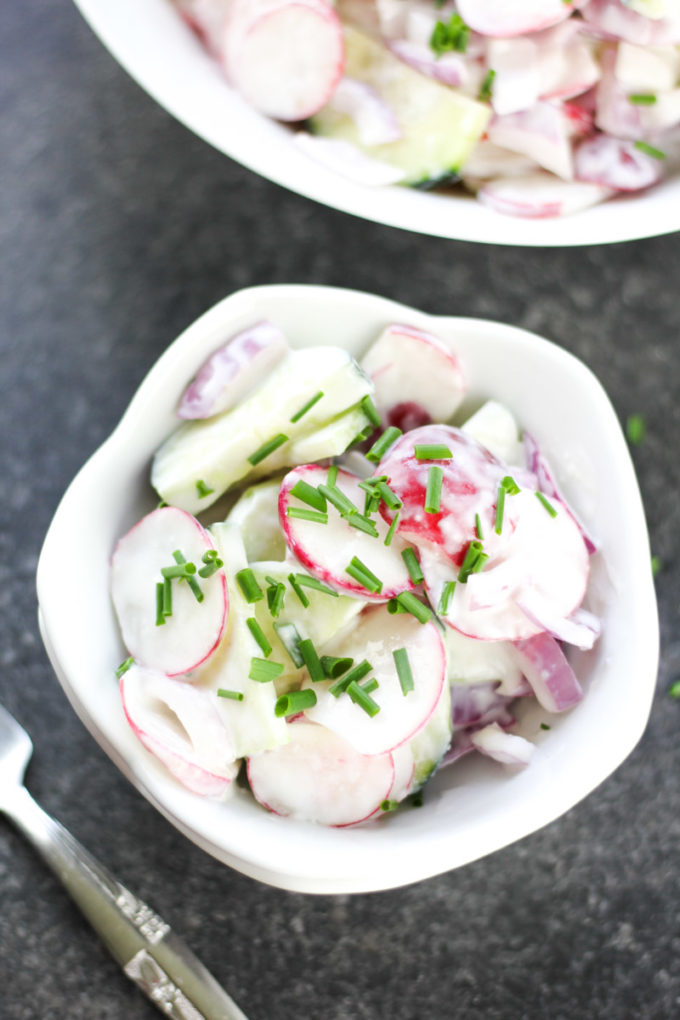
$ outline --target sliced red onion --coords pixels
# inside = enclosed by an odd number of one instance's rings
[[[517,766],[523,766],[528,765],[535,750],[534,744],[522,737],[504,732],[498,724],[493,723],[470,735],[473,747],[485,755],[503,764]]]
[[[595,30],[598,35],[605,38],[622,39],[641,46],[659,46],[680,43],[680,18],[652,19],[633,11],[617,0],[591,0],[585,6],[582,13],[588,29]]]
[[[484,726],[491,722],[496,722],[505,727],[514,724],[514,718],[508,708],[514,699],[498,693],[499,681],[472,684],[462,683],[451,683],[452,724],[455,730]]]
[[[332,109],[351,118],[355,124],[362,144],[369,146],[385,144],[399,140],[402,135],[395,113],[375,89],[364,82],[344,76],[340,81],[327,105]]]
[[[444,53],[439,58],[435,57],[431,47],[405,39],[397,39],[388,42],[387,46],[396,57],[414,69],[425,75],[452,87],[457,87],[463,85],[467,78],[466,65],[463,57],[456,53]]]
[[[350,143],[342,140],[313,136],[305,132],[298,132],[293,136],[296,144],[311,158],[355,183],[371,187],[382,187],[402,181],[405,175],[403,170],[388,163],[368,157],[358,148]]]
[[[557,713],[570,709],[583,698],[583,691],[577,678],[557,640],[547,633],[543,633],[513,643],[518,662],[538,701],[546,711]]]
[[[550,466],[547,460],[542,453],[536,440],[526,429],[523,433],[523,440],[528,470],[536,476],[539,490],[549,497],[554,497],[564,504],[579,528],[589,553],[594,554],[598,548],[598,544],[568,502],[563,496]]]
[[[451,742],[448,749],[442,758],[439,764],[439,769],[454,763],[462,757],[474,750],[471,738],[471,734],[464,729],[453,734]]]
[[[575,646],[583,650],[588,650],[592,648],[600,635],[601,627],[599,620],[592,614],[585,610],[579,609],[566,618],[560,618],[555,616],[548,601],[536,591],[526,591],[514,601],[530,621],[558,640]]]
[[[661,161],[639,150],[633,141],[615,138],[602,133],[582,142],[574,152],[576,179],[593,182],[624,192],[632,192],[642,190],[659,182],[663,176],[663,165]]]
[[[568,130],[569,124],[559,105],[546,101],[539,101],[530,108],[493,119],[488,129],[488,137],[495,144],[527,156],[541,166],[565,180],[570,180],[573,176],[572,156]]]

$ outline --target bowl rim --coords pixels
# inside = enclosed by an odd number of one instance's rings
[[[47,652],[67,698],[89,731],[135,787],[179,830],[213,856],[249,876],[289,890],[319,893],[364,892],[397,887],[439,874],[486,855],[542,828],[573,807],[616,769],[634,748],[645,729],[655,688],[659,650],[658,621],[644,511],[628,450],[614,411],[600,383],[583,362],[551,342],[525,330],[486,320],[430,315],[382,297],[347,289],[293,284],[250,287],[227,296],[189,325],[152,365],[113,432],[83,466],[65,492],[46,535],[38,563],[37,582],[40,627]],[[390,845],[391,865],[372,860],[368,868],[364,855],[376,826],[351,830],[357,835],[355,857],[351,862],[329,852],[335,845],[313,828],[330,859],[295,861],[293,831],[285,862],[273,867],[269,847],[255,847],[232,836],[226,843],[196,829],[191,820],[200,814],[195,795],[177,791],[173,782],[150,771],[147,752],[139,745],[129,761],[120,746],[109,738],[68,674],[69,652],[59,634],[55,595],[61,593],[56,577],[63,559],[63,540],[81,491],[86,491],[91,475],[115,459],[121,443],[125,446],[146,412],[149,393],[165,388],[169,378],[181,372],[184,384],[188,376],[187,360],[206,356],[200,348],[214,343],[216,325],[226,329],[243,308],[279,301],[297,309],[309,300],[323,303],[333,300],[364,313],[367,309],[388,321],[417,320],[433,329],[454,326],[479,337],[490,330],[525,350],[545,352],[561,371],[573,370],[602,407],[602,427],[617,439],[616,455],[626,478],[627,513],[635,526],[632,553],[638,583],[629,595],[635,608],[629,631],[645,638],[644,654],[633,641],[630,652],[641,685],[634,718],[626,718],[626,729],[613,756],[594,759],[591,772],[566,790],[561,788],[529,812],[520,804],[500,838],[492,819],[475,818],[475,847],[455,845],[449,832],[427,832],[427,854],[414,854],[414,837],[408,831]],[[274,830],[268,815],[261,831]],[[307,833],[310,827],[285,820],[284,825],[301,825]],[[172,804],[165,797],[170,785]],[[323,830],[334,834],[350,830]]]
[[[680,230],[680,175],[635,196],[621,196],[572,215],[557,218],[529,219],[512,217],[490,210],[470,196],[426,192],[395,186],[369,188],[354,183],[313,160],[291,141],[289,130],[249,109],[227,82],[216,63],[196,41],[168,0],[119,0],[115,5],[103,0],[73,0],[95,34],[127,73],[164,109],[209,144],[253,172],[293,192],[327,206],[373,222],[445,239],[525,247],[564,247],[619,243],[668,234]],[[163,19],[168,31],[167,43],[176,49],[176,59],[152,59],[157,52],[159,19]],[[177,58],[192,62],[191,89],[185,87],[186,77],[175,74]],[[231,129],[207,112],[209,107],[228,108]],[[136,25],[134,34],[129,31],[130,24]]]

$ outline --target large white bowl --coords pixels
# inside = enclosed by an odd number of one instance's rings
[[[221,151],[261,175],[309,198],[370,220],[426,234],[469,241],[530,246],[566,246],[618,242],[668,233],[680,229],[680,177],[634,197],[612,201],[564,218],[541,220],[518,219],[493,212],[470,197],[421,192],[403,187],[368,188],[356,185],[311,159],[294,144],[290,130],[255,113],[228,85],[216,62],[210,58],[168,0],[74,0],[85,18],[116,59],[145,90],[185,125]]]
[[[284,285],[246,289],[220,302],[188,328],[161,357],[144,380],[118,427],[73,480],[56,512],[41,553],[37,576],[42,634],[52,662],[73,707],[99,743],[134,784],[180,830],[215,857],[253,877],[292,890],[321,893],[377,890],[405,884],[455,868],[500,848],[552,821],[589,793],[623,761],[640,738],[648,716],[657,671],[658,628],[647,533],[640,495],[625,442],[609,400],[591,372],[568,352],[534,335],[499,323],[427,315],[376,296],[323,287]],[[553,718],[549,733],[539,730],[540,712],[530,711],[522,726],[540,745],[529,768],[516,774],[483,759],[462,761],[435,776],[421,809],[407,809],[357,829],[328,829],[267,814],[244,789],[226,804],[204,800],[183,790],[141,746],[124,719],[113,670],[124,656],[108,593],[108,561],[117,538],[156,502],[148,481],[151,454],[177,424],[174,412],[183,388],[207,355],[232,334],[265,317],[281,325],[293,345],[338,344],[359,355],[385,325],[398,320],[432,330],[456,346],[467,372],[471,407],[492,396],[507,404],[536,436],[558,470],[565,493],[603,544],[592,564],[590,602],[605,622],[603,636],[593,653],[582,653],[574,663],[588,690],[584,702],[566,715]]]

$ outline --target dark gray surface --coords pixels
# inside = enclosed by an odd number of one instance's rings
[[[667,697],[668,684],[680,673],[678,539],[680,346],[680,236],[609,248],[543,252],[488,248],[421,237],[361,222],[283,192],[212,151],[164,113],[116,66],[66,0],[26,1],[0,9],[0,259],[1,611],[0,698],[29,727],[38,749],[28,779],[32,792],[126,883],[172,923],[253,1019],[512,1020],[516,1018],[670,1018],[680,1015],[680,908],[678,890],[680,702]],[[523,842],[457,872],[398,891],[371,895],[311,898],[267,888],[221,866],[187,842],[132,789],[89,737],[65,701],[42,650],[36,623],[34,574],[41,541],[60,496],[78,467],[112,429],[145,371],[180,330],[215,300],[244,285],[275,281],[329,283],[371,290],[432,311],[496,318],[546,334],[583,358],[598,373],[622,418],[635,410],[647,416],[648,440],[635,454],[655,551],[665,563],[658,582],[663,634],[662,666],[652,719],[639,748],[610,780],[561,820]],[[15,832],[0,820],[0,1016],[3,1020],[153,1017],[157,1014],[119,972],[55,882]]]

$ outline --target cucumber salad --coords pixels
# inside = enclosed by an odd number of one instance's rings
[[[110,589],[127,657],[117,670],[125,718],[143,745],[182,784],[200,796],[222,798],[241,784],[266,810],[335,827],[383,817],[407,798],[416,802],[432,773],[475,751],[514,768],[529,764],[535,744],[516,732],[516,708],[535,698],[544,717],[573,708],[584,695],[563,646],[591,649],[600,634],[599,620],[583,606],[595,543],[566,502],[536,438],[520,431],[511,410],[490,399],[470,416],[459,412],[466,390],[464,366],[448,342],[412,325],[389,324],[357,363],[345,349],[329,345],[292,349],[276,324],[259,321],[213,352],[188,385],[176,411],[182,422],[155,454],[150,477],[161,503],[119,539],[111,558]]]
[[[334,0],[176,0],[181,12],[221,64],[230,82],[258,112],[301,127],[294,137],[311,157],[358,183],[376,186],[399,183],[424,189],[459,183],[496,212],[531,218],[559,216],[587,208],[614,195],[644,190],[676,170],[680,155],[680,0]]]

